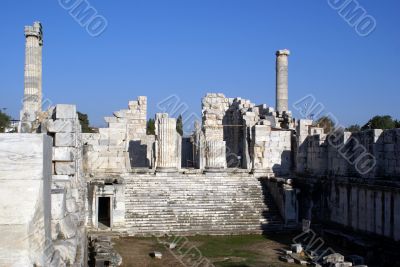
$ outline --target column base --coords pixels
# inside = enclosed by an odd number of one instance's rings
[[[175,167],[156,167],[156,173],[177,173],[178,171],[179,170]]]
[[[226,172],[226,169],[222,167],[206,167],[204,171],[207,173],[221,173]]]

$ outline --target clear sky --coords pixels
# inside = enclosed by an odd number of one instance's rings
[[[88,114],[93,125],[104,125],[103,118],[116,110],[127,108],[128,100],[133,100],[140,95],[148,95],[148,117],[153,117],[157,109],[157,103],[171,95],[177,95],[189,108],[186,114],[193,112],[199,115],[201,108],[201,98],[208,92],[223,92],[226,96],[247,98],[258,104],[264,103],[275,106],[275,53],[276,49],[289,48],[292,53],[289,59],[289,106],[306,95],[311,94],[345,125],[356,123],[363,124],[374,115],[387,114],[400,119],[399,95],[400,83],[400,0],[358,0],[359,4],[376,20],[376,29],[368,37],[362,37],[328,4],[328,0],[115,0],[89,0],[90,4],[108,21],[107,29],[98,37],[91,37],[60,4],[58,0],[2,0],[0,15],[2,22],[0,29],[0,108],[5,108],[14,118],[18,118],[23,94],[24,47],[24,25],[30,25],[36,20],[42,21],[44,29],[43,71],[43,95],[54,103],[76,104],[80,111]]]

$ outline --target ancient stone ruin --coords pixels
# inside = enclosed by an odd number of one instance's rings
[[[255,233],[298,228],[303,220],[339,225],[356,231],[400,241],[400,129],[388,130],[370,130],[352,134],[347,132],[326,134],[310,120],[293,118],[288,105],[288,50],[279,50],[276,54],[276,109],[265,104],[256,104],[247,99],[226,97],[223,93],[209,93],[202,100],[202,122],[196,124],[190,136],[181,136],[176,129],[177,120],[166,113],[156,113],[155,118],[155,135],[146,134],[148,100],[144,95],[128,102],[128,108],[116,111],[105,119],[109,127],[99,129],[98,133],[82,133],[75,105],[60,104],[42,111],[42,57],[43,37],[41,23],[35,22],[33,26],[25,27],[26,50],[24,103],[22,108],[19,133],[0,134],[0,203],[2,214],[0,218],[0,266],[86,266],[88,259],[88,237],[90,233],[109,233],[131,236],[215,234],[223,235]],[[111,246],[100,237],[95,237],[103,242],[99,249]]]

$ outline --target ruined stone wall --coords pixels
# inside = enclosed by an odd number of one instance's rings
[[[2,240],[11,243],[6,255],[0,252],[5,259],[12,259],[12,264],[5,261],[0,260],[0,265],[9,266],[13,264],[20,266],[86,266],[87,260],[86,215],[87,185],[82,170],[82,153],[81,128],[74,105],[58,105],[44,113],[39,129],[44,134],[20,134],[0,135],[0,164],[6,164],[1,168],[3,183],[1,197],[7,197],[0,202],[5,205],[2,209],[5,213],[9,210],[14,215],[1,217],[0,225],[5,222],[10,229],[0,229],[3,235],[12,234]],[[4,183],[12,173],[13,181],[9,184]],[[0,250],[7,248],[4,244],[0,244]]]
[[[303,196],[302,203],[306,212],[302,214],[303,218],[310,218],[309,214],[313,214],[311,220],[331,222],[357,230],[391,238],[397,241],[400,240],[400,197],[399,193],[400,187],[400,129],[384,130],[370,130],[354,133],[345,132],[340,134],[336,133],[326,135],[321,133],[321,129],[309,127],[309,136],[303,139],[303,143],[299,142],[297,158],[297,171],[303,178],[302,185]]]
[[[291,150],[291,132],[281,128],[276,113],[270,108],[265,105],[261,105],[257,106],[249,100],[238,98],[227,98],[222,94],[207,94],[203,99],[203,128],[205,144],[210,146],[222,148],[224,144],[220,141],[224,139],[226,155],[225,154],[226,167],[237,168],[242,168],[251,171],[275,173],[277,175],[287,175],[291,172],[293,157]],[[219,162],[223,161],[223,154],[219,158]],[[210,150],[205,149],[205,153]],[[220,144],[215,143],[217,140]]]
[[[98,133],[82,134],[83,142],[85,145],[85,160],[86,164],[85,169],[87,173],[121,173],[129,171],[133,168],[149,168],[154,167],[154,163],[153,148],[155,140],[154,136],[146,135],[147,97],[140,96],[136,101],[130,101],[128,109],[119,110],[115,112],[113,117],[104,117],[108,124],[108,128],[100,128]]]
[[[296,172],[299,173],[304,173],[306,168],[307,168],[307,142],[305,142],[306,138],[311,134],[310,131],[313,121],[311,120],[302,120],[304,119],[297,121],[296,130],[296,162],[295,160],[296,166]]]
[[[400,242],[400,188],[381,186],[378,184],[368,183],[362,180],[346,179],[338,179],[330,182],[330,191],[327,198],[330,211],[330,220],[341,225],[349,227],[353,229],[391,238]]]
[[[42,122],[41,130],[54,138],[52,155],[53,171],[51,183],[51,235],[54,248],[60,258],[58,266],[66,265],[85,266],[87,261],[86,217],[87,207],[86,203],[87,199],[87,188],[86,179],[83,173],[83,157],[81,128],[75,106],[60,104],[48,111],[49,118]]]
[[[328,158],[326,138],[326,134],[319,134],[310,136],[307,140],[307,159],[306,163],[307,165],[306,170],[313,175],[316,176],[326,175],[328,170],[327,167]]]
[[[292,167],[293,154],[291,150],[292,135],[291,131],[276,129],[272,130],[269,121],[264,121],[264,125],[255,125],[253,128],[253,141],[252,146],[254,155],[253,170],[258,172],[265,171],[279,176],[282,175],[289,175]]]
[[[272,196],[274,201],[278,208],[279,212],[283,219],[286,227],[297,227],[298,222],[299,208],[298,197],[297,199],[298,190],[291,185],[291,179],[275,178],[270,178],[261,180],[265,184]]]
[[[229,98],[229,108],[226,113],[223,120],[224,128],[224,140],[226,141],[227,149],[227,159],[228,167],[247,168],[248,154],[248,138],[251,133],[247,128],[251,129],[252,126],[259,120],[258,109],[250,100],[239,98]]]
[[[288,130],[274,130],[276,131],[271,131],[271,133],[266,144],[267,154],[267,163],[268,165],[276,175],[286,175],[290,174],[292,166],[292,162],[291,139],[292,132]]]
[[[335,176],[352,176],[366,178],[375,178],[379,177],[383,178],[400,177],[400,129],[386,130],[368,130],[351,134],[352,133],[346,132],[339,134],[335,133],[328,135],[321,133],[319,128],[314,128],[309,136],[304,139],[303,143],[299,142],[297,157],[297,173],[315,176],[322,176],[326,175]],[[317,132],[316,136],[311,134]]]
[[[226,111],[229,107],[229,100],[222,94],[208,94],[203,98],[202,103],[203,131],[204,135],[204,147],[205,147],[203,151],[205,155],[201,156],[205,158],[205,169],[225,169],[227,165],[226,162],[226,143],[224,140],[224,136],[223,121]]]

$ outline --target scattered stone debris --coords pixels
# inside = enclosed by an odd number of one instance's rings
[[[280,250],[282,254],[287,255],[291,255],[293,253],[292,250],[282,249]]]
[[[302,265],[307,265],[308,263],[309,262],[302,257],[296,254],[292,254],[291,256],[294,260],[295,263]]]
[[[323,257],[323,263],[326,264],[331,263],[335,263],[344,262],[344,256],[338,253],[334,253],[332,254],[331,254],[327,256]]]
[[[155,252],[151,252],[149,255],[153,258],[160,259],[162,259],[162,253],[160,252],[154,251]]]
[[[364,258],[360,256],[356,255],[351,255],[346,258],[346,262],[344,256],[338,253],[334,253],[329,255],[324,256],[322,259],[320,258],[323,254],[322,255],[315,251],[308,251],[304,250],[302,244],[291,244],[291,250],[282,249],[280,250],[281,254],[279,258],[281,261],[289,263],[296,263],[302,265],[306,265],[316,267],[328,266],[331,267],[348,267],[352,266],[357,267],[367,267],[364,263]],[[325,253],[322,250],[321,253]]]
[[[300,244],[292,244],[291,247],[292,252],[295,253],[299,254],[300,253],[303,251],[302,245]]]
[[[94,236],[89,236],[89,240],[90,258],[89,266],[96,267],[101,267],[105,266],[116,267],[122,265],[122,258],[113,248],[113,244],[110,236],[98,236],[92,235]]]
[[[290,263],[294,263],[294,260],[291,256],[287,255],[283,255],[285,256],[280,256],[279,259],[284,262]]]

